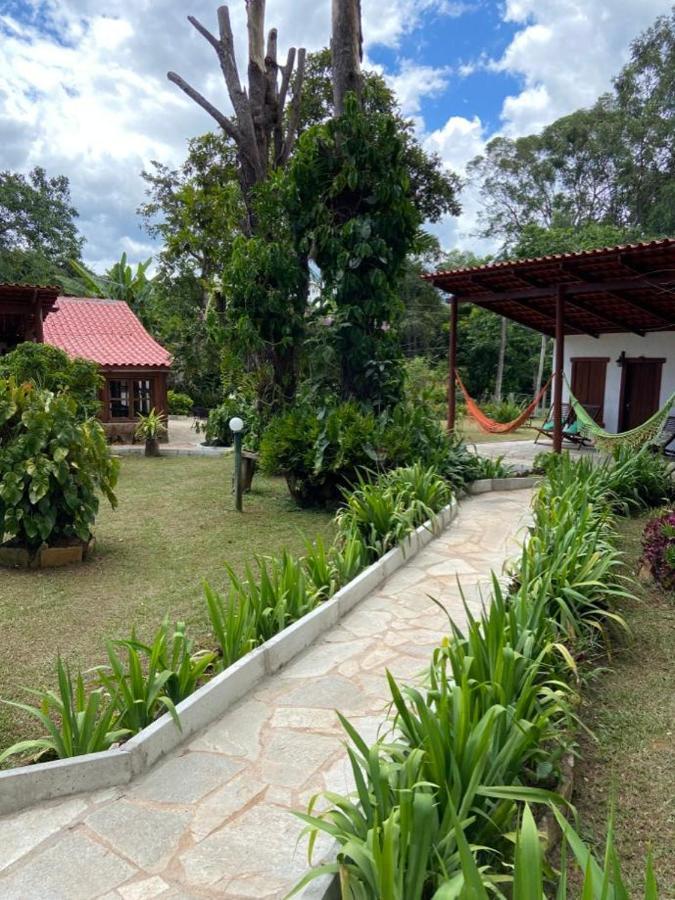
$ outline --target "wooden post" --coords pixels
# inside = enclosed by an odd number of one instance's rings
[[[242,504],[243,485],[242,478],[242,433],[239,431],[234,433],[234,481],[235,507],[238,512],[242,512],[243,505]]]
[[[33,297],[33,309],[35,324],[34,340],[38,343],[44,343],[43,317],[41,301],[39,299],[37,290],[35,290]]]
[[[448,394],[448,415],[447,424],[448,432],[452,433],[454,431],[456,419],[456,385],[455,376],[457,353],[458,299],[454,296],[450,296],[450,318],[449,351]]]
[[[554,418],[554,452],[561,453],[562,449],[563,430],[562,413],[562,383],[564,367],[564,315],[565,307],[564,286],[559,284],[556,290],[556,309],[555,342],[554,392],[553,412]]]

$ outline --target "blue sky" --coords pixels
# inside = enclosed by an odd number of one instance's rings
[[[486,2],[470,4],[460,15],[449,16],[437,11],[428,13],[413,32],[403,36],[398,47],[392,48],[379,45],[369,48],[369,58],[388,72],[396,72],[401,59],[417,60],[436,68],[452,67],[446,90],[431,98],[422,100],[421,113],[429,130],[442,127],[449,115],[473,116],[478,115],[489,131],[498,130],[503,97],[518,90],[519,77],[506,72],[495,72],[479,68],[469,76],[461,76],[457,70],[461,65],[473,65],[481,58],[500,59],[517,31],[517,25],[503,21],[503,4]]]
[[[80,228],[86,238],[85,261],[102,270],[126,251],[132,260],[144,259],[156,250],[135,214],[145,189],[139,172],[154,159],[176,166],[183,158],[187,139],[213,127],[210,118],[166,80],[167,69],[176,70],[228,113],[229,108],[215,56],[185,20],[190,12],[215,30],[216,0],[85,0],[0,0],[0,168],[26,171],[36,165],[70,177],[74,204],[80,211]],[[536,132],[559,116],[593,103],[627,59],[631,40],[670,8],[671,0],[467,0],[362,0],[366,63],[380,69],[397,93],[404,112],[413,118],[420,138],[451,169],[462,175],[467,164],[496,133],[514,136]],[[267,25],[278,27],[281,52],[291,43],[316,50],[329,41],[330,0],[267,0]],[[446,248],[489,249],[476,235],[479,201],[470,185],[462,194],[463,214],[434,227]],[[230,8],[239,59],[245,57],[245,0],[232,0]]]

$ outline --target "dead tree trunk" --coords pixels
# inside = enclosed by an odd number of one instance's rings
[[[218,8],[219,37],[213,34],[191,15],[188,20],[213,48],[219,61],[233,109],[233,116],[227,116],[180,76],[174,72],[168,72],[168,78],[211,115],[237,147],[240,180],[248,214],[247,231],[252,234],[256,228],[252,203],[253,188],[267,177],[270,170],[285,165],[293,148],[299,124],[300,101],[305,69],[305,49],[290,48],[285,66],[279,65],[277,59],[277,30],[271,28],[265,46],[265,0],[246,0],[249,39],[248,90],[242,86],[234,50],[234,42],[227,5]],[[288,104],[288,116],[284,115],[292,82],[292,96]]]
[[[345,96],[352,91],[360,100],[362,92],[362,78],[361,71],[362,49],[361,8],[360,0],[332,0],[332,35],[331,46],[334,104],[335,116],[343,114]]]

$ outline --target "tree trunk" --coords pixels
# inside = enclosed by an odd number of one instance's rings
[[[331,42],[334,106],[336,117],[343,113],[345,96],[352,91],[360,101],[362,93],[361,61],[362,57],[361,0],[332,0],[332,38]]]
[[[541,339],[540,352],[535,389],[535,396],[538,394],[542,387],[543,377],[547,347],[547,339],[546,335],[542,334]],[[534,414],[539,415],[542,407],[542,403],[545,403],[545,396],[540,402]]]
[[[506,348],[507,346],[507,319],[502,316],[499,353],[495,386],[494,398],[496,402],[501,402]]]
[[[218,8],[219,37],[215,36],[193,16],[188,16],[188,20],[213,48],[218,59],[235,115],[229,118],[175,72],[169,72],[167,77],[213,118],[237,147],[239,178],[248,213],[247,232],[253,235],[256,226],[252,200],[254,187],[267,177],[270,168],[282,167],[288,160],[299,128],[299,109],[304,77],[305,49],[290,48],[285,67],[277,63],[277,29],[270,30],[265,46],[265,0],[246,0],[247,22],[249,40],[248,91],[242,86],[234,50],[234,41],[227,5]],[[287,105],[287,98],[292,82],[292,99]]]

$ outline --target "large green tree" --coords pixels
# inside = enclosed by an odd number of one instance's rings
[[[71,201],[69,179],[62,175],[49,177],[43,168],[37,166],[27,175],[18,172],[0,171],[0,281],[22,283],[55,284],[69,293],[82,293],[82,283],[69,272],[68,261],[73,258],[80,260],[84,240],[79,234],[76,223],[78,213]]]
[[[675,11],[669,16],[663,16],[631,45],[631,58],[615,79],[612,92],[603,96],[589,109],[582,109],[553,122],[539,134],[513,139],[498,136],[489,143],[484,154],[471,162],[468,175],[478,184],[484,201],[481,217],[482,234],[503,239],[507,252],[513,249],[528,225],[548,229],[580,228],[592,224],[612,226],[630,237],[671,235],[675,225]]]

